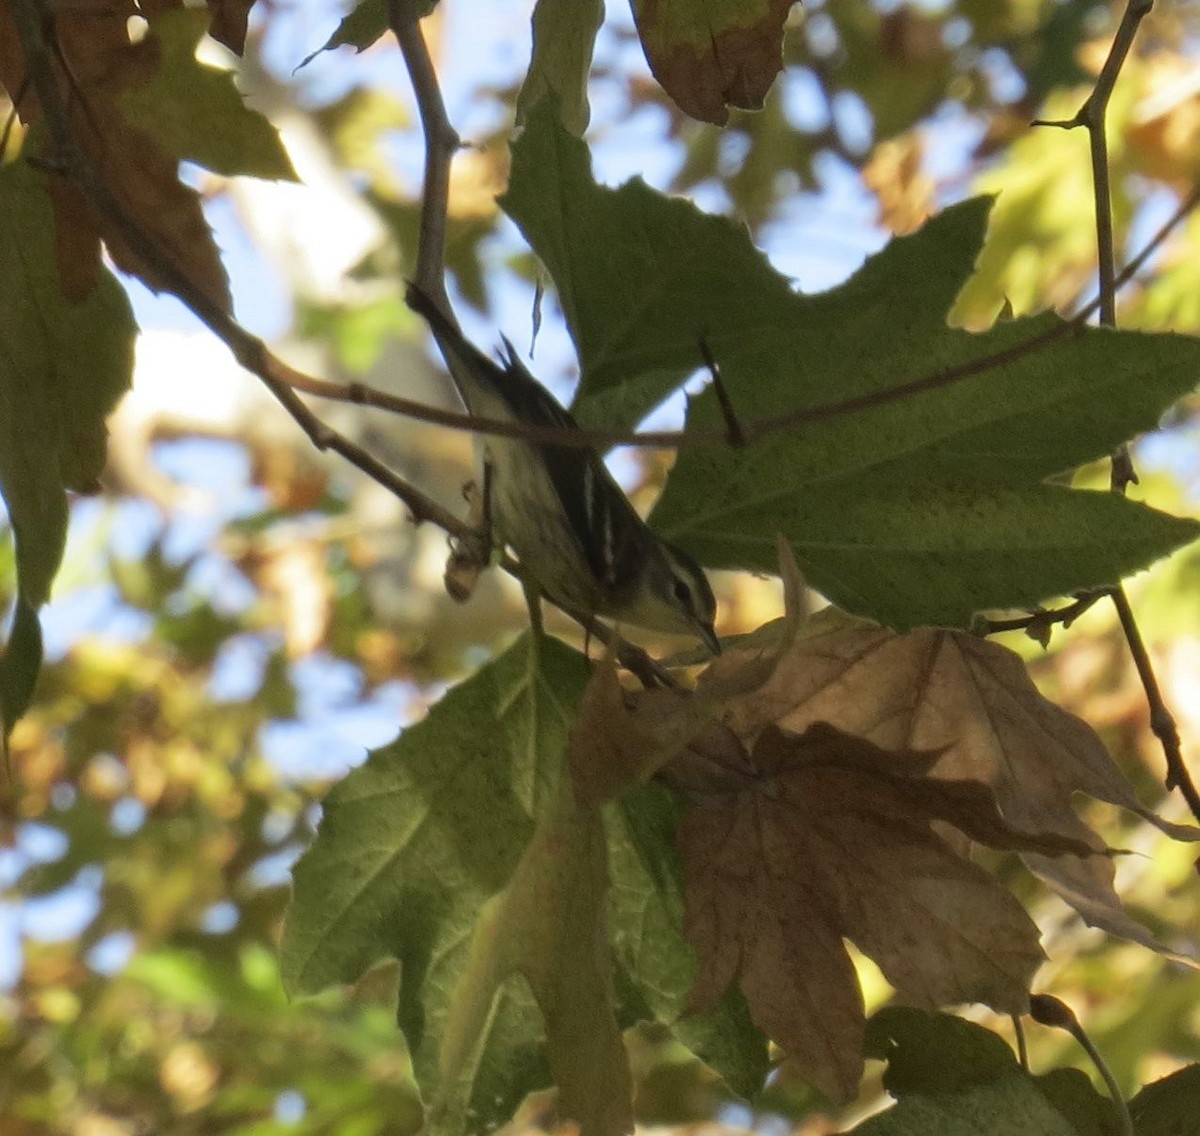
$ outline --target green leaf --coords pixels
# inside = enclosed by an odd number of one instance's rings
[[[1043,479],[1105,454],[1136,433],[1154,428],[1163,410],[1191,389],[1200,370],[1200,341],[1187,337],[1077,328],[1048,316],[1009,322],[979,336],[946,327],[946,313],[971,273],[990,205],[980,198],[946,210],[913,236],[895,240],[843,285],[819,296],[798,296],[736,225],[632,181],[615,190],[594,184],[586,147],[559,128],[553,107],[539,103],[516,145],[510,190],[501,200],[552,273],[578,349],[583,377],[576,407],[584,424],[629,426],[699,366],[702,335],[714,351],[736,414],[747,425],[861,399],[857,411],[767,433],[752,445],[685,444],[652,518],[653,525],[712,567],[774,572],[778,535],[788,538],[809,581],[841,606],[903,629],[921,623],[959,625],[980,608],[1032,605],[1053,595],[1114,581],[1195,537],[1200,528],[1129,502],[1046,487]],[[720,438],[725,426],[710,388],[691,403],[688,426]],[[888,392],[956,367],[967,372],[953,382],[889,399]]]
[[[596,34],[604,18],[604,0],[538,0],[532,19],[533,47],[531,63],[517,100],[517,122],[521,124],[532,107],[548,94],[557,96],[562,125],[573,135],[581,136],[587,127],[590,115],[587,94],[587,86]]]
[[[1121,1124],[1117,1110],[1112,1100],[1098,1092],[1087,1075],[1081,1070],[1073,1068],[1060,1068],[1035,1078],[1039,1091],[1073,1126],[1078,1136],[1109,1136],[1120,1132]]]
[[[41,665],[43,654],[42,636],[36,610],[20,598],[16,604],[13,622],[3,656],[0,660],[0,723],[6,738],[16,722],[28,709]]]
[[[867,1025],[865,1055],[888,1061],[883,1085],[900,1103],[852,1130],[858,1136],[933,1136],[944,1133],[948,1136],[1014,1136],[1032,1132],[1044,1136],[1080,1136],[1039,1090],[1036,1080],[1020,1069],[1008,1044],[987,1029],[951,1015],[892,1005],[878,1012]]]
[[[979,1025],[950,1014],[937,1013],[906,1006],[886,1006],[868,1021],[864,1050],[866,1056],[889,1062],[883,1081],[886,1090],[897,1098],[914,1093],[934,1094],[951,1092],[997,1079],[1019,1069],[1010,1047],[1001,1037]]]
[[[633,1130],[630,1070],[613,1009],[612,969],[605,924],[608,878],[604,828],[598,807],[576,804],[574,787],[564,779],[555,810],[540,823],[506,889],[485,907],[472,938],[469,960],[450,1008],[440,1064],[442,1082],[429,1110],[431,1132],[461,1133],[478,1119],[472,1103],[480,1060],[479,1038],[486,1035],[493,1004],[503,981],[514,972],[524,975],[540,1008],[546,1031],[545,1048],[558,1093],[558,1115],[579,1123],[581,1136],[604,1136]]]
[[[0,671],[0,687],[6,731],[28,704],[41,655],[40,633],[36,627],[36,610],[45,602],[62,557],[67,525],[66,488],[93,489],[105,461],[106,435],[104,420],[131,381],[135,328],[126,295],[109,271],[101,269],[97,284],[83,300],[71,303],[62,293],[56,267],[54,220],[45,177],[20,161],[0,168],[0,309],[5,313],[3,347],[0,351],[0,484],[15,536],[19,595],[14,627]]]
[[[159,46],[158,70],[149,82],[126,93],[119,102],[129,121],[144,129],[173,154],[221,174],[294,181],[299,180],[275,128],[263,115],[247,107],[235,84],[233,73],[200,63],[195,56],[197,46],[208,27],[209,16],[201,9],[159,11],[150,16],[148,34]]]
[[[299,66],[305,66],[320,53],[342,46],[354,46],[356,53],[360,53],[372,45],[389,30],[389,0],[361,0],[351,12],[341,20],[338,27],[323,46],[305,58]],[[423,19],[436,8],[437,0],[405,0],[413,19]]]
[[[789,286],[748,239],[744,228],[725,218],[706,215],[682,199],[662,196],[636,178],[615,190],[595,185],[587,146],[560,128],[554,99],[544,99],[530,110],[524,131],[514,144],[510,184],[498,203],[518,225],[553,277],[579,356],[582,378],[574,409],[582,425],[632,426],[702,364],[699,333],[716,329],[705,323],[719,288],[723,327],[751,326],[760,322],[764,309],[779,312],[793,297]],[[752,295],[729,283],[755,280],[762,288]]]
[[[1079,1136],[1071,1124],[1047,1102],[1028,1078],[1020,1074],[1011,1074],[1006,1077],[957,1092],[931,1096],[917,1094],[906,1097],[892,1108],[869,1119],[852,1130],[853,1136],[1031,1136]]]
[[[1196,1107],[1200,1098],[1200,1065],[1193,1064],[1143,1088],[1129,1103],[1137,1136],[1200,1136],[1200,1110]]]
[[[420,721],[331,791],[316,841],[297,865],[281,951],[284,981],[292,993],[313,993],[333,983],[351,983],[380,958],[393,956],[401,960],[400,1020],[426,1100],[439,1097],[441,1055],[451,1009],[472,960],[471,942],[486,902],[507,886],[533,833],[535,820],[555,799],[567,731],[588,676],[586,659],[557,642],[526,637],[447,695]],[[511,977],[490,997],[486,1029],[477,1035],[472,1081],[455,1087],[455,1099],[473,1112],[472,1125],[506,1119],[526,1092],[549,1082],[541,1017],[527,984]]]
[[[1040,484],[1024,490],[999,490],[980,485],[864,482],[776,496],[779,481],[753,501],[743,489],[744,510],[717,500],[685,521],[672,516],[672,508],[687,508],[679,489],[654,513],[655,527],[697,555],[703,563],[769,572],[774,568],[767,550],[771,526],[788,537],[811,585],[843,606],[902,631],[921,625],[963,626],[978,609],[1030,606],[1047,597],[1113,581],[1200,535],[1197,525],[1106,493],[1074,491]]]
[[[770,1064],[766,1037],[752,1023],[743,996],[735,989],[710,1010],[689,1014],[687,1003],[698,968],[697,951],[683,933],[683,896],[682,867],[675,846],[675,834],[682,806],[677,798],[658,785],[649,784],[628,793],[606,809],[609,863],[612,880],[609,914],[610,933],[623,987],[645,1005],[645,1013],[669,1025],[678,1039],[723,1078],[732,1092],[749,1099],[763,1087]]]

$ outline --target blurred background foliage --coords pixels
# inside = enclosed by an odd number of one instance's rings
[[[291,424],[174,310],[139,296],[144,335],[135,390],[113,421],[112,461],[104,496],[76,501],[68,559],[46,618],[49,656],[33,710],[16,728],[0,795],[0,1130],[7,1136],[134,1136],[141,1133],[404,1133],[420,1116],[393,1014],[397,974],[384,965],[353,989],[288,1005],[273,958],[292,862],[313,833],[324,789],[524,623],[521,600],[494,572],[465,609],[442,593],[443,537],[411,528],[385,493],[311,452]],[[1084,100],[1124,5],[1073,0],[811,0],[793,10],[784,71],[761,113],[736,113],[724,132],[686,119],[650,80],[628,13],[614,8],[597,44],[591,138],[602,176],[634,173],[743,219],[784,270],[830,284],[891,234],[910,231],[942,204],[978,191],[1000,194],[978,274],[961,296],[955,318],[981,328],[1003,311],[1072,310],[1092,296],[1095,260],[1085,136],[1029,126],[1031,118],[1069,118]],[[307,190],[207,178],[202,185],[228,254],[240,311],[309,368],[449,404],[449,395],[422,355],[397,283],[414,264],[419,143],[397,53],[386,40],[360,57],[343,48],[292,71],[335,27],[339,11],[258,6],[238,83],[278,124]],[[448,260],[457,291],[487,329],[526,312],[538,272],[492,201],[505,182],[507,135],[528,49],[528,4],[483,5],[445,0],[431,29],[457,125],[472,145],[455,161]],[[996,865],[1041,921],[1050,958],[1038,985],[1073,1004],[1127,1090],[1200,1058],[1200,977],[1086,928],[1009,861]],[[1194,5],[1158,0],[1111,102],[1110,142],[1119,247],[1133,253],[1196,185],[1200,171],[1200,15]],[[1166,800],[1143,695],[1111,617],[1098,607],[1043,649],[1014,636],[1046,692],[1095,725],[1149,802],[1181,820],[1177,801]],[[854,1111],[834,1116],[783,1066],[754,1109],[726,1101],[702,1068],[646,1030],[630,1033],[646,1122],[700,1122],[817,1134],[846,1126],[878,1097],[877,1075]],[[1131,585],[1191,759],[1200,753],[1200,552],[1191,550]],[[1132,911],[1175,949],[1195,949],[1200,910],[1191,852],[1094,805],[1097,827],[1120,849],[1119,883]],[[467,439],[337,406],[321,412],[451,505],[472,469]],[[1120,298],[1122,323],[1200,332],[1200,217],[1181,224]],[[1168,508],[1195,513],[1200,476],[1195,404],[1186,404],[1137,450],[1145,491]],[[721,579],[725,630],[751,627],[777,613],[776,586],[763,580]],[[1034,1069],[1083,1061],[1061,1036],[1030,1026]],[[665,460],[619,458],[621,476],[649,499]],[[548,327],[538,365],[559,385],[568,376],[566,338]],[[13,595],[12,547],[0,547],[0,592]],[[869,1003],[887,998],[881,978],[863,962]]]

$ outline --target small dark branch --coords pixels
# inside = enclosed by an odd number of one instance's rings
[[[1020,1017],[1014,1014],[1011,1019],[1017,1044],[1019,1066],[1026,1074],[1030,1073],[1028,1046],[1023,1024]]]
[[[1104,113],[1102,108],[1096,122],[1089,121],[1089,134],[1094,194],[1098,257],[1099,321],[1102,326],[1116,327],[1115,255],[1111,200],[1111,190]]]
[[[1166,760],[1165,784],[1168,789],[1179,789],[1196,819],[1200,822],[1200,795],[1191,777],[1183,758],[1179,732],[1175,721],[1163,698],[1149,655],[1124,589],[1120,586],[1112,590],[1113,599],[1124,634],[1145,692],[1150,712],[1151,729],[1163,747]]]
[[[1082,110],[1070,119],[1033,119],[1030,126],[1071,130],[1085,124]]]
[[[711,376],[714,389],[726,426],[726,440],[731,447],[743,447],[748,444],[749,438],[737,417],[729,394],[723,380],[719,366],[706,336],[700,335],[700,350]]]
[[[445,289],[444,254],[448,212],[451,160],[460,146],[460,140],[447,115],[434,66],[418,20],[412,16],[412,0],[388,0],[389,23],[400,47],[413,88],[425,137],[425,166],[420,223],[416,283],[441,306],[444,312],[453,318]]]
[[[1041,609],[1023,616],[1000,619],[985,619],[982,624],[984,634],[988,635],[1015,630],[1025,631],[1036,641],[1046,647],[1053,626],[1060,625],[1065,629],[1070,627],[1073,622],[1103,598],[1111,593],[1111,588],[1106,587],[1079,593],[1072,604],[1056,609]]]
[[[1089,132],[1095,203],[1099,277],[1098,313],[1101,326],[1116,327],[1116,274],[1105,116],[1112,92],[1142,20],[1151,10],[1154,0],[1129,0],[1109,53],[1094,88],[1077,116]],[[1177,725],[1163,698],[1155,673],[1123,585],[1119,584],[1110,592],[1148,701],[1151,728],[1163,747],[1166,760],[1166,788],[1179,788],[1195,817],[1200,821],[1200,797],[1184,763]],[[1137,478],[1128,447],[1122,444],[1112,457],[1111,486],[1114,492],[1123,493]]]
[[[1034,125],[1055,126],[1070,129],[1085,125],[1089,134],[1096,212],[1099,285],[1099,321],[1104,326],[1116,326],[1115,305],[1116,281],[1108,155],[1105,118],[1112,92],[1135,38],[1141,21],[1152,10],[1153,0],[1129,0],[1107,57],[1092,91],[1074,118],[1060,121],[1035,120]]]
[[[1115,288],[1119,289],[1136,275],[1150,258],[1178,226],[1200,203],[1200,184],[1190,190],[1173,213],[1159,228],[1139,251],[1117,275],[1114,281]]]
[[[1153,0],[1129,0],[1108,55],[1102,68],[1095,87],[1085,106],[1085,113],[1101,120],[1106,110],[1115,84],[1136,36],[1140,24],[1153,8]]]

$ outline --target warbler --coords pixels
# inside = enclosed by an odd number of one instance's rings
[[[687,553],[658,537],[639,516],[595,449],[532,442],[521,438],[482,434],[479,439],[484,464],[485,508],[499,536],[516,553],[524,571],[542,595],[571,614],[582,617],[604,616],[620,624],[698,636],[715,654],[721,650],[714,628],[715,598],[703,570]],[[427,321],[469,413],[487,418],[572,431],[580,429],[574,419],[527,370],[506,338],[499,364],[472,345],[440,307],[414,284],[407,285],[407,305]]]

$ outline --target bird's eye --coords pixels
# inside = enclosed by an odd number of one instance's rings
[[[673,586],[674,596],[680,604],[689,605],[691,601],[691,595],[688,587],[686,583],[680,579],[676,579]]]

